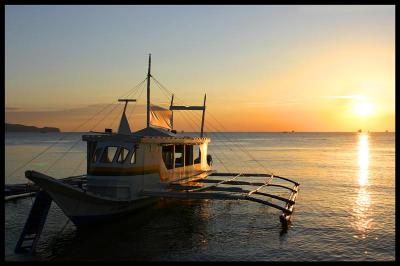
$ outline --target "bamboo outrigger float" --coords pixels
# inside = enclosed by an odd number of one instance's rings
[[[60,180],[36,171],[26,171],[25,176],[41,189],[37,195],[30,214],[15,250],[19,252],[28,249],[34,251],[52,200],[56,203],[70,220],[78,227],[109,220],[150,204],[159,198],[241,200],[252,201],[281,210],[280,220],[283,228],[287,228],[292,215],[296,197],[298,193],[299,183],[283,177],[265,173],[222,173],[211,170],[212,158],[207,152],[210,139],[204,136],[204,121],[206,105],[206,96],[202,106],[178,106],[173,104],[173,96],[168,110],[150,104],[151,57],[150,56],[147,77],[147,127],[132,133],[125,113],[127,104],[135,99],[120,99],[125,105],[121,118],[118,132],[114,133],[109,130],[101,133],[83,135],[82,140],[87,142],[87,174]],[[202,119],[200,137],[193,137],[177,134],[173,127],[173,111],[180,110],[202,110]],[[265,192],[270,187],[280,188],[290,193],[287,198]],[[272,183],[273,179],[287,182],[291,186]],[[280,201],[284,206],[274,203],[266,198]],[[24,246],[25,241],[34,241]],[[80,182],[71,182],[75,178]],[[264,181],[260,182],[261,177]]]

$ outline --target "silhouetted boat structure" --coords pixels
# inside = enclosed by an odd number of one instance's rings
[[[16,252],[27,250],[34,251],[45,221],[51,202],[54,201],[74,224],[79,227],[110,220],[147,205],[158,198],[241,200],[252,201],[281,210],[280,220],[283,228],[287,228],[292,215],[299,186],[295,181],[269,173],[217,172],[211,169],[212,159],[207,153],[209,138],[203,136],[204,122],[206,106],[206,96],[202,106],[179,106],[174,104],[172,95],[170,107],[166,109],[150,104],[151,57],[150,56],[147,77],[147,127],[132,133],[125,113],[127,104],[137,100],[131,99],[119,99],[125,103],[117,134],[108,129],[104,132],[83,135],[82,139],[87,142],[87,174],[63,179],[57,179],[36,171],[26,171],[25,176],[36,184],[30,188],[40,188],[20,238],[15,249]],[[197,110],[202,111],[200,137],[178,135],[173,129],[173,111]],[[265,192],[268,187],[280,188],[289,192],[287,198]],[[290,186],[271,183],[275,180],[287,181]],[[266,199],[271,198],[281,202],[283,207]],[[18,192],[18,185],[8,188],[12,191]],[[193,154],[199,150],[197,159]]]

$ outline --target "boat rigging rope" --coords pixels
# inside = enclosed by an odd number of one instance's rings
[[[73,171],[72,171],[70,175],[73,176],[76,172],[81,166],[86,159],[86,155],[85,155],[78,165],[77,164],[77,168],[76,166]]]
[[[227,161],[233,161],[231,160],[233,159],[228,156],[226,156],[225,152],[222,151],[224,150],[223,148],[219,149],[217,148],[219,147],[215,146],[213,148],[224,156]],[[238,166],[239,165],[244,163],[246,168],[247,162],[239,159],[239,158],[235,156],[232,158],[238,162]],[[182,115],[185,119],[186,115],[187,115],[190,120],[193,121],[194,124],[197,124],[190,115],[185,112],[181,112]],[[228,171],[229,171],[220,158],[217,158],[217,154],[214,153],[214,155],[218,160],[221,164],[223,164],[225,169]],[[233,151],[232,150],[231,147],[227,146],[227,144],[226,143],[222,141],[221,144],[229,150]],[[169,99],[170,96],[168,91],[162,93]],[[157,84],[161,90],[161,91],[165,90]],[[194,128],[194,132],[198,131],[197,130],[195,125]],[[212,134],[211,132],[207,133],[205,132],[206,136],[208,134]],[[207,123],[205,126],[206,130],[208,128]],[[179,102],[181,101],[177,101],[175,102]],[[216,139],[218,139],[217,136]]]
[[[143,93],[146,86],[143,86],[141,90],[139,96],[138,94],[137,101],[133,103],[135,104],[134,105],[131,111],[128,116],[128,122],[132,116],[133,115],[135,110],[137,106],[137,104],[142,95],[142,93]]]
[[[115,118],[114,120],[113,118],[112,124],[111,122],[110,128],[113,129],[115,124],[118,120],[117,118],[118,114],[122,113],[123,107],[123,105],[119,105],[121,110],[122,111],[118,111],[118,107],[116,113],[117,114]]]
[[[243,147],[240,143],[236,143],[233,141],[228,137],[221,131],[215,126],[213,124],[213,128],[214,126],[219,134],[220,133],[225,139],[234,144],[232,147],[234,147],[238,148],[238,149],[249,157],[261,167],[265,171],[272,175],[273,175],[273,172],[269,169],[267,168],[256,159],[247,151],[245,147]],[[158,84],[160,88],[162,88],[170,94],[172,95],[172,92],[169,90],[163,85],[155,78],[152,75],[153,80]],[[219,124],[220,124],[223,129],[226,130],[216,118],[208,111],[207,114],[208,114]],[[210,124],[212,124],[208,121],[207,123]],[[174,97],[177,98],[179,97]]]
[[[240,143],[234,143],[232,144],[237,144],[239,149],[240,150],[248,156],[260,166],[264,169],[264,171],[271,175],[269,178],[266,178],[265,183],[270,183],[273,178],[273,171],[267,168],[252,156]],[[225,131],[219,130],[218,129],[216,126],[214,126],[219,134],[220,134],[224,137],[225,136],[224,132],[226,132],[226,130],[220,122],[210,113],[208,113],[216,122],[220,124],[220,125]],[[227,140],[233,142],[227,137],[225,137]]]
[[[81,142],[81,139],[78,139],[75,143],[56,160],[44,171],[45,173],[49,171],[54,165],[68,154],[75,146]],[[96,127],[110,115],[119,105],[114,105],[110,112],[101,119],[94,125],[93,125],[91,129],[93,129]],[[132,92],[125,96],[126,97],[131,96],[129,95],[133,93],[133,90]],[[135,94],[137,92],[136,90]]]
[[[189,119],[186,117],[185,112],[180,112],[183,118],[190,127],[192,128],[193,132],[196,132],[197,130],[195,124],[196,126],[196,122],[194,120],[194,123],[191,117],[189,117]],[[231,172],[230,171],[227,166],[223,163],[223,159],[222,161],[215,153],[214,155],[215,157],[221,164],[225,169],[227,172]],[[158,84],[156,82],[156,84],[161,90],[161,91],[166,97],[169,101],[170,94],[169,96],[168,92],[164,92],[163,88]]]
[[[137,98],[137,99],[136,103],[135,101],[133,107],[128,117],[128,122],[134,113],[135,108],[137,107],[137,103],[141,97],[142,94],[144,90],[145,86],[141,86],[141,90]],[[71,175],[73,175],[75,174],[77,170],[79,170],[84,161],[86,161],[86,155],[85,155],[77,166],[71,173]],[[115,119],[112,125],[114,125],[114,122],[119,120],[117,119]],[[136,92],[132,95],[133,98],[136,93]],[[113,126],[110,127],[113,128]],[[138,91],[140,90],[139,88]],[[145,84],[144,82],[143,84]]]
[[[196,126],[196,121],[193,120],[189,115],[184,112],[182,112],[180,113],[187,123],[188,124],[189,124],[194,131],[195,132],[197,131]],[[221,164],[225,169],[226,171],[230,172],[230,171],[226,165],[223,162],[217,155],[218,154],[214,154],[215,157]],[[223,149],[218,150],[219,153],[229,160],[230,160],[228,156],[227,157],[224,151],[223,153]],[[168,92],[164,92],[162,88],[157,84],[165,96],[169,99],[170,95],[169,97]],[[239,161],[239,164],[244,162],[235,157],[234,158]],[[226,148],[226,144],[222,142],[222,146],[223,144]],[[228,149],[230,148],[228,147],[227,147]],[[216,148],[215,148],[216,150],[218,149]],[[187,114],[187,118],[186,116]],[[194,124],[194,126],[192,125]],[[206,132],[205,134],[207,134]],[[192,123],[193,121],[193,124]]]
[[[142,83],[142,85],[138,87],[138,89],[129,97],[133,98],[135,98],[137,99],[136,100],[131,106],[130,104],[131,108],[133,104],[133,107],[130,113],[126,116],[128,121],[129,121],[129,119],[136,107],[139,99],[141,96],[145,87],[146,87],[145,84],[147,83]],[[115,123],[121,120],[117,119],[115,119],[111,125],[110,128],[114,128]],[[136,97],[136,95],[139,91],[140,92],[137,98]],[[124,108],[124,105],[121,105],[122,109]],[[119,112],[117,113],[121,113],[123,112]],[[116,132],[118,130],[117,128]]]
[[[28,161],[15,169],[8,176],[8,178],[15,174],[18,171],[33,161],[38,158],[49,150],[57,144],[62,140],[84,125],[85,125],[90,121],[92,121],[95,117],[101,113],[107,108],[113,104],[114,104],[114,100],[112,103],[107,105],[97,112],[92,116],[76,127],[70,132],[64,135],[55,142],[50,145],[38,154]],[[128,91],[128,92],[132,93],[137,87],[141,85],[145,82],[147,78],[146,78],[138,84]],[[125,93],[118,98],[123,97],[127,94]]]
[[[265,170],[271,174],[273,174],[272,170],[265,168],[266,167],[262,164],[251,155],[245,148],[246,147],[241,146],[240,142],[239,144],[238,142],[238,147],[242,147],[243,152],[245,153],[254,161]],[[208,113],[210,116],[212,118],[220,125],[223,130],[226,130],[225,126],[224,128],[223,125],[210,113]],[[221,132],[222,134],[222,131]]]

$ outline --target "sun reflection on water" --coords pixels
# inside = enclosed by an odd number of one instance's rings
[[[359,174],[359,185],[362,187],[368,184],[368,178],[369,158],[369,144],[368,140],[369,136],[366,134],[361,134],[360,136],[359,134],[358,150],[358,154]]]
[[[361,235],[362,238],[364,239],[369,230],[372,228],[372,224],[373,220],[370,216],[370,211],[371,205],[370,196],[368,190],[364,187],[360,187],[359,189],[355,207],[353,210],[353,212],[355,216],[354,226]]]
[[[370,212],[371,204],[370,195],[368,190],[369,164],[369,138],[368,134],[360,134],[358,144],[358,163],[359,169],[358,182],[359,184],[358,193],[353,211],[353,213],[355,220],[353,225],[358,232],[361,233],[361,238],[366,238],[366,235],[369,229],[371,229],[373,219],[370,216]]]

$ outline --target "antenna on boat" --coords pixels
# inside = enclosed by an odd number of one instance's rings
[[[150,125],[150,87],[151,67],[151,54],[149,54],[149,63],[148,67],[147,82],[147,129]]]
[[[136,102],[136,99],[118,99],[119,102],[125,102],[125,104],[122,116],[121,117],[120,124],[118,130],[118,134],[127,134],[127,135],[131,134],[131,132],[128,120],[127,120],[125,112],[127,107],[128,102]]]

